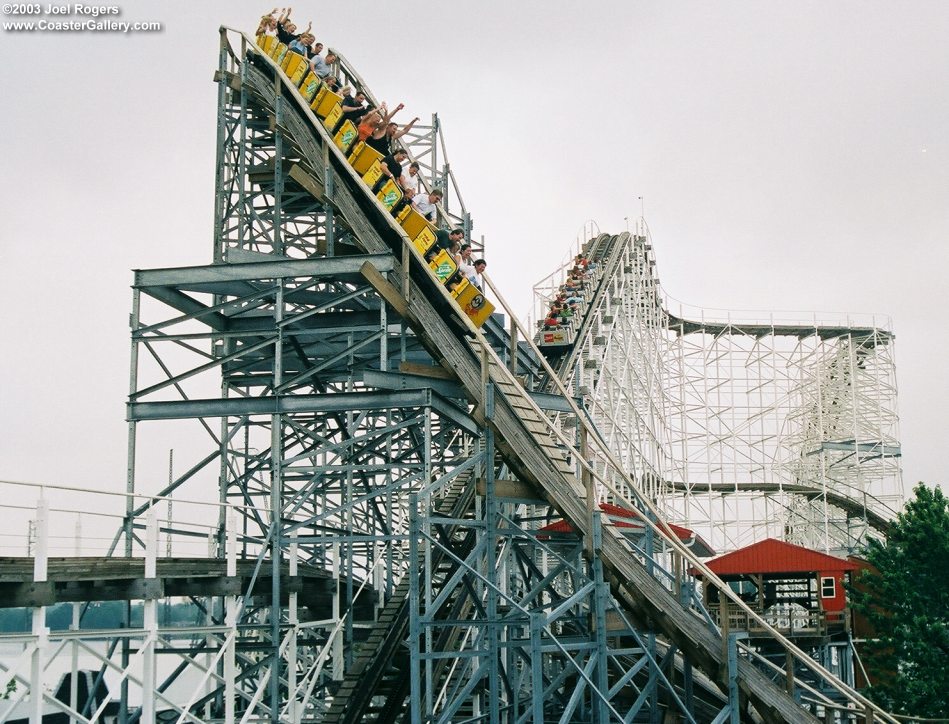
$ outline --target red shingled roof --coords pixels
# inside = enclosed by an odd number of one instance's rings
[[[645,528],[644,524],[634,519],[640,518],[639,513],[608,503],[601,503],[599,507],[608,517],[609,523],[619,528],[628,528],[641,530]],[[699,536],[689,529],[670,523],[666,523],[680,540],[688,544],[694,540],[692,546],[696,554],[702,557],[715,555],[715,551]],[[557,520],[538,530],[543,533],[572,533],[574,530],[571,524],[565,520]]]
[[[796,545],[770,538],[760,542],[721,556],[707,563],[708,568],[718,575],[774,573],[799,573],[845,571],[855,570],[859,567],[850,561],[807,549]]]

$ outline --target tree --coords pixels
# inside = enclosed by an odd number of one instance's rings
[[[891,711],[921,717],[949,717],[949,556],[949,501],[937,486],[933,490],[921,483],[914,490],[915,495],[890,527],[885,542],[871,540],[864,555],[873,568],[862,570],[850,592],[853,607],[867,617],[876,636],[867,642],[865,662],[875,683],[867,692],[870,698]]]

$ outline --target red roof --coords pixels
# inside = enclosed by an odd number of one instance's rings
[[[641,517],[638,513],[609,503],[601,503],[599,507],[607,516],[610,523],[616,527],[644,530],[646,526],[641,522],[633,520]],[[699,536],[693,531],[675,524],[667,523],[669,527],[680,540],[688,544],[694,540],[692,547],[696,554],[703,557],[715,555],[715,551]],[[574,529],[567,520],[558,520],[539,529],[539,532],[548,533],[573,533]]]
[[[799,573],[849,571],[857,569],[858,565],[849,561],[770,538],[760,542],[721,556],[707,563],[708,568],[718,575],[774,573]]]

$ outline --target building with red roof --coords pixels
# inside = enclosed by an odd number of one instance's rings
[[[787,634],[801,636],[825,636],[845,629],[847,619],[844,583],[849,574],[860,566],[854,562],[770,538],[708,561],[707,567],[724,581],[754,610],[773,626]],[[732,626],[753,632],[758,626],[736,606],[730,606],[729,617]],[[705,601],[712,615],[720,616],[719,601]],[[693,571],[700,579],[701,572]]]
[[[610,503],[602,503],[598,506],[605,515],[605,524],[624,529],[623,533],[631,536],[644,535],[647,527],[643,521],[639,513]],[[667,523],[670,529],[681,542],[691,549],[696,556],[703,558],[715,555],[715,551],[695,532],[687,528],[673,524]],[[539,539],[550,539],[558,535],[572,535],[574,530],[571,524],[565,520],[557,520],[539,529],[538,534]]]

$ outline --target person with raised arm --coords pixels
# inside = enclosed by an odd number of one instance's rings
[[[256,34],[255,32],[256,37],[261,35],[275,37],[277,36],[277,21],[274,16],[278,9],[274,8],[270,13],[262,16]]]
[[[397,124],[393,122],[386,122],[385,126],[376,130],[368,144],[383,153],[387,153],[386,149],[391,149],[393,142],[397,140],[409,132],[420,119],[416,117],[409,123],[399,129]]]
[[[280,42],[288,45],[299,37],[303,33],[296,33],[297,26],[289,19],[293,8],[286,8],[277,21],[277,37]],[[309,23],[305,32],[309,33],[312,28],[312,22]]]
[[[391,146],[387,131],[388,127],[396,113],[404,108],[404,104],[400,103],[391,111],[388,110],[384,101],[380,106],[380,110],[385,114],[381,119],[369,137],[365,139],[366,144],[383,154],[384,156],[391,154]]]

